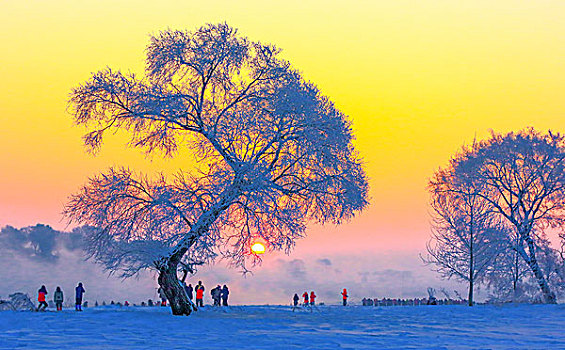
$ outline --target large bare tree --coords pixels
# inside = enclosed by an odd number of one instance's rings
[[[250,252],[249,245],[259,238],[272,250],[289,250],[304,233],[308,222],[339,223],[350,218],[367,205],[368,185],[361,161],[352,146],[353,136],[349,120],[331,101],[280,57],[280,50],[273,46],[251,41],[238,35],[236,30],[225,24],[208,24],[194,31],[167,30],[152,38],[147,50],[146,73],[142,78],[107,69],[99,72],[72,91],[70,101],[75,123],[90,129],[84,138],[86,147],[93,152],[99,150],[105,133],[123,130],[130,134],[129,145],[149,153],[176,157],[180,148],[188,149],[197,158],[197,164],[189,169],[182,169],[172,178],[142,175],[128,169],[112,169],[91,179],[68,203],[65,213],[74,222],[98,227],[87,236],[89,253],[108,268],[128,276],[144,268],[153,267],[159,271],[158,282],[165,292],[175,315],[191,314],[191,306],[177,276],[179,268],[188,270],[196,264],[207,262],[220,255],[241,266],[249,259],[258,259]]]
[[[562,135],[552,133],[542,134],[530,128],[516,133],[498,134],[493,133],[487,140],[475,143],[472,147],[466,148],[452,159],[450,169],[454,178],[460,181],[462,187],[470,183],[475,190],[474,195],[484,199],[492,208],[514,231],[516,242],[514,248],[530,268],[540,289],[543,299],[547,303],[556,303],[556,298],[538,261],[537,254],[539,248],[536,242],[536,232],[543,232],[547,227],[564,228],[565,221],[565,143]]]

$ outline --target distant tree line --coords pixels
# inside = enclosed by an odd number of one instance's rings
[[[447,167],[439,169],[433,176],[429,183],[432,213],[432,236],[427,245],[427,254],[423,259],[445,278],[454,278],[469,283],[469,305],[473,305],[473,293],[478,284],[489,289],[492,298],[499,301],[537,301],[547,303],[556,303],[558,294],[565,290],[565,236],[563,232],[565,221],[565,141],[564,136],[550,132],[543,134],[531,128],[514,133],[500,134],[492,133],[487,140],[474,142],[471,146],[464,147],[452,157]],[[554,248],[546,235],[550,232],[555,233],[560,240]]]

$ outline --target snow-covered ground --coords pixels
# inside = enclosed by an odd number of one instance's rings
[[[35,349],[282,349],[461,349],[565,349],[565,305],[506,305],[469,307],[461,306],[378,307],[361,307],[319,306],[312,312],[305,310],[292,311],[288,306],[237,306],[226,308],[207,307],[188,317],[173,317],[168,308],[152,307],[105,307],[89,308],[81,313],[71,311],[38,313],[5,311],[0,313],[0,349],[24,348]]]

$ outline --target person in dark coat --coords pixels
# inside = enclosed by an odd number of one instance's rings
[[[221,288],[221,293],[222,305],[224,306],[228,306],[228,301],[229,291],[227,285],[224,285],[222,289]]]
[[[299,300],[300,299],[298,295],[295,292],[293,299],[294,308],[296,308],[298,306]]]
[[[214,306],[220,306],[221,291],[222,289],[220,285],[216,285],[218,286],[211,290],[211,295],[214,302]]]
[[[192,302],[193,298],[193,288],[191,284],[190,283],[187,287],[185,283],[185,289],[188,297]]]
[[[61,311],[62,309],[62,305],[64,300],[64,296],[62,291],[60,287],[58,286],[54,294],[54,301],[56,305],[57,311]]]
[[[40,289],[38,291],[38,300],[39,304],[36,310],[37,311],[44,311],[47,307],[48,305],[46,301],[46,296],[48,293],[45,286],[43,284]]]
[[[75,310],[78,311],[82,311],[82,304],[83,294],[85,293],[85,289],[83,287],[82,283],[78,283],[78,285],[75,289],[76,293],[75,298],[76,296]]]

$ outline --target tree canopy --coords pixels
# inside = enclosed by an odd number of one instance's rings
[[[84,137],[85,146],[92,152],[98,151],[106,134],[115,130],[126,130],[130,136],[129,145],[148,153],[176,157],[181,146],[196,156],[198,163],[193,169],[180,169],[174,178],[138,174],[129,169],[113,169],[92,178],[84,188],[72,197],[65,211],[71,220],[100,228],[90,240],[90,253],[112,270],[121,269],[127,276],[150,265],[164,271],[179,263],[188,265],[212,259],[219,254],[244,267],[247,258],[258,259],[248,248],[255,239],[262,239],[270,250],[289,250],[304,233],[308,222],[339,223],[350,218],[367,205],[368,184],[361,160],[354,149],[350,121],[315,85],[307,81],[281,57],[278,47],[251,41],[237,34],[237,30],[225,24],[208,24],[194,31],[167,30],[151,38],[147,51],[145,77],[105,69],[72,91],[70,101],[75,123],[90,129]]]

